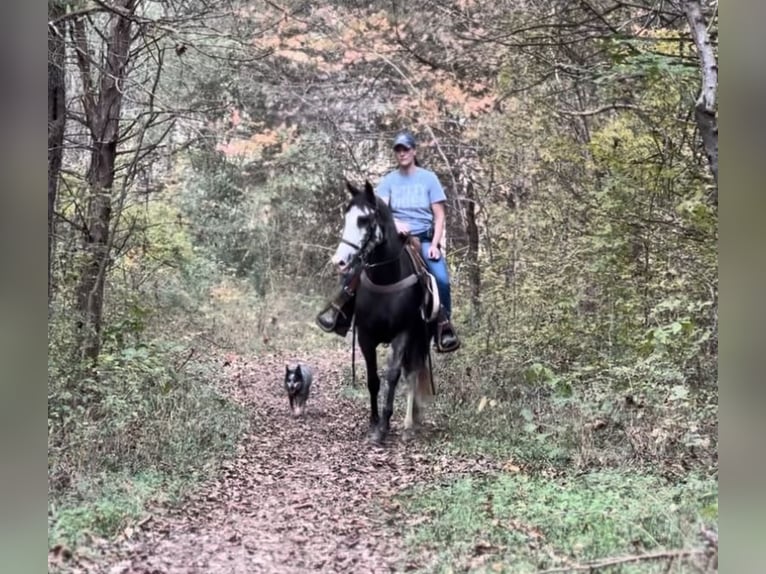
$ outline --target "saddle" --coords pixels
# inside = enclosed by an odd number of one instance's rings
[[[434,321],[437,317],[440,307],[440,301],[438,292],[438,288],[435,277],[428,271],[428,267],[421,253],[421,242],[417,237],[409,235],[406,240],[405,249],[413,263],[415,273],[423,286],[425,295],[421,307],[421,316],[428,322]]]

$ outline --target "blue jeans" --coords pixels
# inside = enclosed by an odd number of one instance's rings
[[[421,254],[427,265],[429,272],[435,277],[437,284],[441,303],[444,308],[448,318],[451,318],[451,290],[447,264],[445,259],[442,255],[438,260],[433,260],[428,257],[428,252],[432,242],[421,241]]]

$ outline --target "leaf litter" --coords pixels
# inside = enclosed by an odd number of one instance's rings
[[[424,555],[414,561],[407,555],[401,529],[419,522],[403,516],[400,505],[393,497],[412,486],[433,483],[457,475],[497,471],[500,463],[484,458],[451,457],[430,448],[426,436],[406,443],[399,438],[403,413],[395,412],[386,448],[376,448],[367,441],[369,403],[342,396],[342,368],[349,359],[346,351],[319,354],[308,359],[316,373],[305,417],[293,418],[282,385],[284,365],[290,358],[279,354],[250,359],[229,354],[220,361],[225,374],[222,390],[247,408],[251,425],[239,444],[235,455],[222,463],[216,475],[187,496],[179,506],[155,508],[124,535],[112,541],[101,540],[88,554],[76,553],[63,561],[61,549],[56,549],[54,562],[58,569],[73,572],[106,572],[110,574],[289,573],[311,570],[339,572],[391,572],[415,569],[430,559]]]

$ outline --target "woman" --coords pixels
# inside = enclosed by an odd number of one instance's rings
[[[460,344],[450,320],[451,314],[451,291],[447,265],[440,248],[445,226],[445,210],[446,196],[436,174],[419,166],[416,157],[416,142],[411,133],[404,132],[397,135],[392,145],[399,168],[388,173],[381,181],[375,193],[390,206],[399,234],[416,236],[420,241],[423,259],[436,280],[442,305],[437,322],[437,351],[448,352],[456,350]],[[317,322],[323,330],[344,336],[350,325],[353,308],[352,302],[358,274],[355,270],[345,280],[341,292],[326,310],[317,317]]]

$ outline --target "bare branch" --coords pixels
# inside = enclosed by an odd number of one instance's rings
[[[591,572],[597,569],[623,564],[654,560],[673,560],[703,555],[707,552],[702,549],[682,549],[680,550],[661,551],[639,555],[633,555],[620,557],[610,558],[581,565],[579,564],[540,571],[538,574],[552,574],[556,573],[584,571]]]
[[[629,110],[646,113],[643,109],[638,106],[632,104],[618,103],[613,103],[595,109],[578,111],[576,110],[569,110],[559,109],[558,112],[565,115],[584,117],[598,115],[609,111],[624,110]]]
[[[96,103],[94,94],[93,81],[91,67],[91,58],[89,53],[85,25],[82,19],[76,19],[73,24],[71,31],[72,39],[76,49],[75,50],[77,62],[83,88],[83,92],[82,96],[84,109],[89,130],[95,130],[95,109]]]

